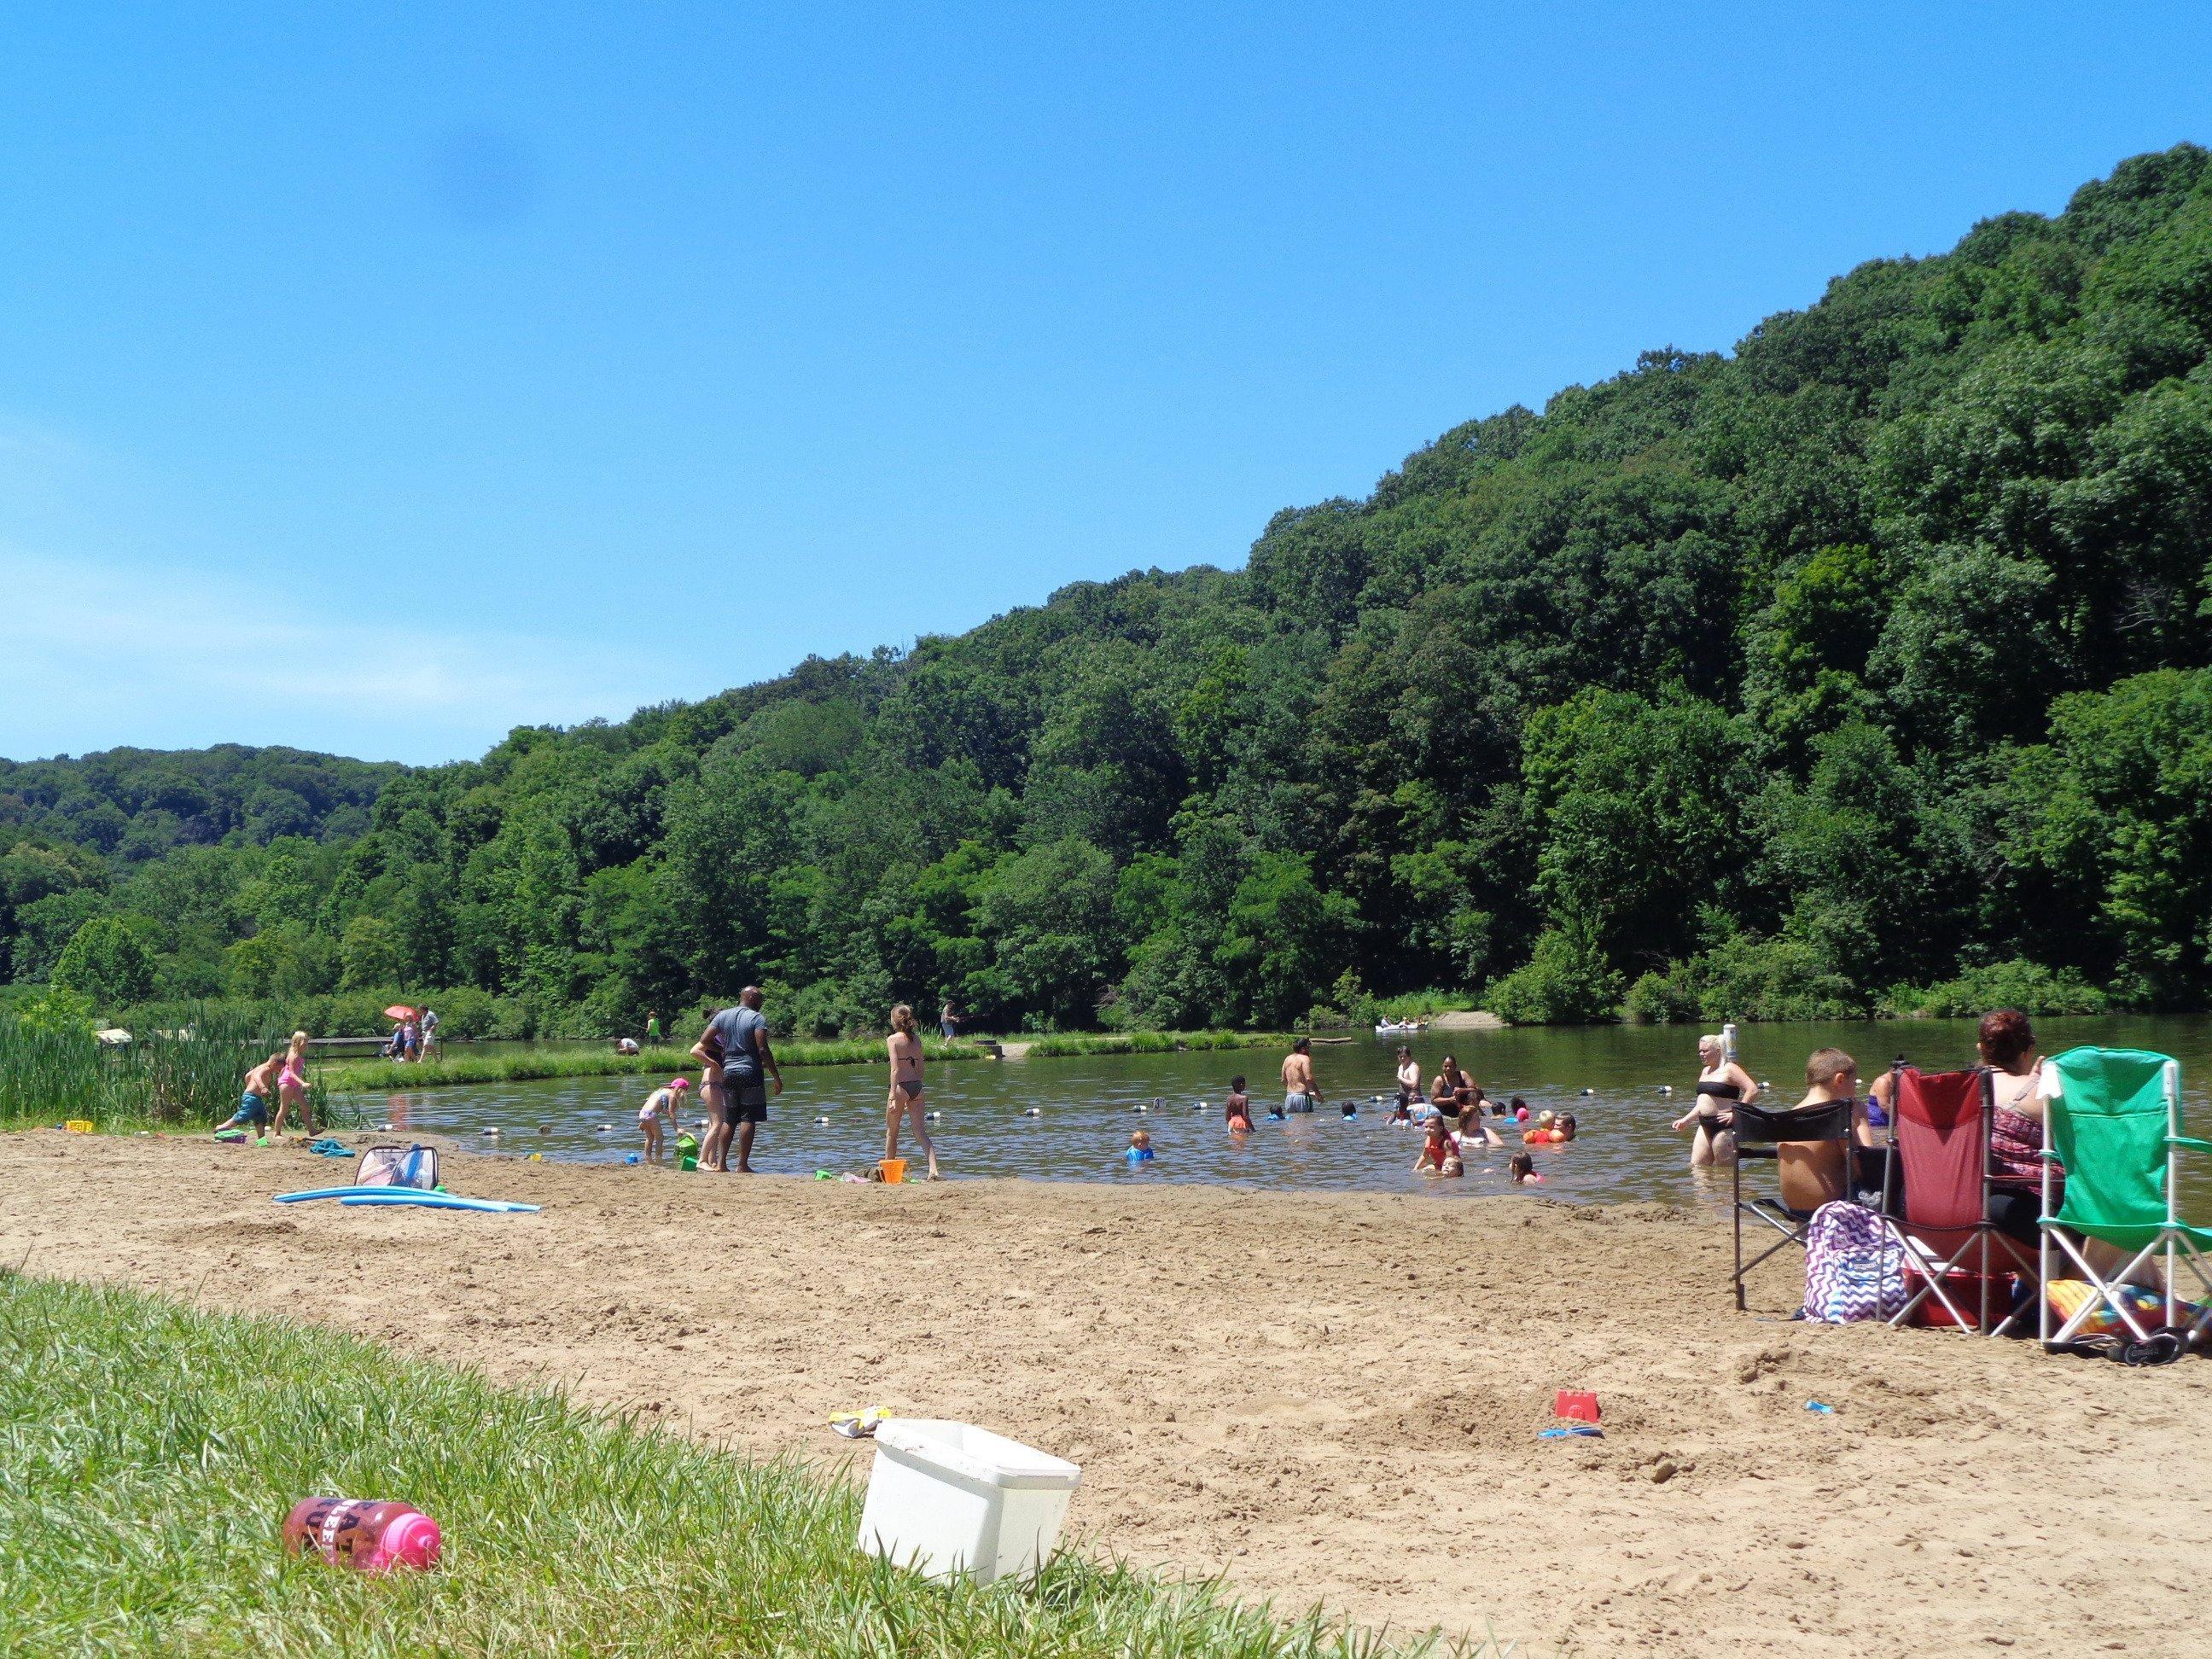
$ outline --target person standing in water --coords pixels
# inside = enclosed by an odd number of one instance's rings
[[[1733,1105],[1755,1102],[1760,1090],[1758,1082],[1729,1055],[1723,1037],[1710,1033],[1698,1039],[1701,1072],[1696,1086],[1697,1102],[1692,1109],[1669,1126],[1678,1133],[1688,1128],[1694,1132],[1690,1163],[1692,1169],[1735,1160],[1736,1145],[1731,1131]]]
[[[1312,1113],[1322,1099],[1316,1083],[1310,1039],[1302,1036],[1296,1039],[1280,1069],[1285,1092],[1285,1110],[1286,1114]]]
[[[940,1178],[933,1146],[925,1126],[925,1056],[911,1006],[902,1004],[894,1007],[890,1017],[892,1030],[885,1043],[890,1073],[890,1086],[886,1109],[886,1135],[884,1157],[886,1161],[896,1158],[902,1117],[909,1119],[914,1138],[927,1157],[928,1179]]]
[[[1401,1045],[1397,1051],[1396,1079],[1398,1085],[1398,1104],[1401,1114],[1409,1113],[1411,1105],[1424,1099],[1421,1069],[1409,1046]]]
[[[769,1082],[778,1096],[784,1087],[769,1043],[767,1024],[760,1012],[764,996],[759,986],[748,986],[741,993],[738,1006],[717,1012],[691,1054],[708,1064],[710,1048],[720,1050],[720,1085],[709,1102],[710,1125],[699,1162],[702,1169],[726,1173],[729,1151],[734,1139],[738,1155],[738,1173],[754,1173],[749,1161],[757,1126],[767,1120]]]

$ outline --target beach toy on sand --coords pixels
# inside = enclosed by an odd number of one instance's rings
[[[1835,1415],[1835,1408],[1832,1406],[1815,1400],[1808,1400],[1806,1403],[1805,1409],[1816,1414]]]
[[[626,1165],[635,1165],[640,1162],[640,1154],[634,1151],[624,1155],[623,1161]]]
[[[1555,1395],[1555,1417],[1595,1423],[1600,1420],[1601,1413],[1597,1396],[1595,1392],[1559,1389]]]
[[[526,1161],[542,1162],[545,1160],[543,1153],[534,1152],[527,1156]]]
[[[541,1206],[536,1205],[452,1195],[441,1193],[398,1189],[385,1189],[375,1193],[349,1194],[338,1200],[343,1206],[410,1206],[497,1212],[537,1212]]]
[[[891,1414],[883,1407],[870,1407],[860,1412],[842,1412],[830,1414],[829,1422],[833,1430],[842,1437],[852,1439],[873,1438],[878,1425]]]
[[[96,1126],[93,1120],[66,1120],[62,1127],[68,1133],[80,1134],[89,1134],[94,1133]]]
[[[908,1161],[903,1158],[888,1158],[878,1161],[878,1168],[885,1184],[902,1184]]]
[[[1560,1440],[1577,1437],[1604,1437],[1601,1429],[1591,1425],[1577,1425],[1572,1426],[1553,1427],[1539,1431],[1538,1437],[1549,1440]]]
[[[319,1555],[327,1563],[379,1573],[403,1566],[425,1571],[436,1564],[441,1552],[441,1532],[434,1520],[406,1503],[321,1497],[307,1498],[295,1506],[284,1522],[283,1537],[287,1554]]]
[[[234,1128],[216,1130],[213,1136],[216,1141],[228,1144],[242,1144],[248,1138],[245,1130]]]

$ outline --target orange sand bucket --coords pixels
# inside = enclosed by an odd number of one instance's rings
[[[884,1184],[902,1184],[908,1161],[903,1158],[886,1158],[879,1161],[878,1166]]]

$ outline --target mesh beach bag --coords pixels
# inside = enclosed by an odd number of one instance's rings
[[[368,1187],[381,1186],[431,1190],[439,1186],[437,1151],[417,1144],[403,1149],[396,1146],[374,1146],[364,1152],[358,1165],[355,1185]]]

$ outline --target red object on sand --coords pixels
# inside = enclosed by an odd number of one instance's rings
[[[1600,1419],[1600,1408],[1597,1396],[1594,1392],[1575,1391],[1562,1389],[1557,1392],[1555,1401],[1555,1416],[1596,1424]]]

